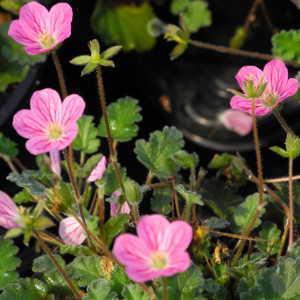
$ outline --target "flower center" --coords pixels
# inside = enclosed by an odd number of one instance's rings
[[[47,30],[46,29],[44,33],[39,32],[41,33],[39,33],[39,38],[40,44],[42,47],[43,48],[48,48],[52,46],[56,41],[56,40],[51,33],[50,36],[47,32]]]
[[[53,125],[48,124],[48,135],[49,139],[54,140],[59,140],[62,135],[62,130],[61,126],[58,125],[55,121]]]
[[[267,92],[269,91],[266,91],[262,99],[262,104],[266,107],[268,108],[271,107],[278,101],[279,97],[280,96],[276,95],[273,91]]]
[[[163,269],[167,266],[168,262],[168,261],[165,254],[160,252],[156,252],[152,255],[151,259],[150,266],[155,269]]]

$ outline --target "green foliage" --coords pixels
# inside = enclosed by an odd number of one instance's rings
[[[18,14],[19,11],[22,6],[28,2],[30,1],[28,0],[1,0],[0,3],[0,8],[1,6],[4,10],[12,12],[15,14]]]
[[[187,201],[188,205],[193,204],[204,205],[204,204],[201,200],[201,195],[195,193],[186,189],[185,188],[181,183],[180,185],[176,186],[175,190]]]
[[[129,141],[136,136],[138,131],[138,126],[134,123],[141,121],[142,117],[140,113],[141,108],[138,104],[138,100],[132,98],[127,96],[128,97],[118,99],[117,102],[110,104],[107,108],[107,112],[111,133],[112,137],[114,141],[124,142]],[[103,117],[102,116],[99,126],[99,132],[100,136],[107,137],[107,134]]]
[[[150,300],[149,296],[147,294],[139,285],[135,283],[136,284],[129,284],[123,287],[122,295],[124,298],[124,300]]]
[[[226,218],[233,214],[236,206],[244,200],[240,196],[235,193],[233,189],[228,187],[223,181],[214,178],[204,180],[200,188],[200,193],[202,196],[202,200],[216,213],[219,218]]]
[[[288,158],[294,159],[297,158],[300,154],[300,140],[298,137],[288,134],[286,140],[285,145],[286,143],[286,150],[276,146],[270,147],[270,151],[271,150],[283,157]]]
[[[285,30],[281,30],[280,32],[273,35],[272,40],[273,47],[272,50],[273,55],[283,60],[287,60],[291,61],[300,62],[300,46],[299,48],[300,40],[300,30],[291,30],[287,31]]]
[[[154,12],[149,3],[144,3],[140,5],[131,6],[126,4],[113,7],[101,1],[97,1],[95,8],[91,17],[91,26],[94,32],[100,35],[106,44],[115,44],[122,45],[124,51],[134,50],[139,51],[143,51],[152,49],[156,41],[148,32],[147,27],[148,22],[156,17]]]
[[[262,229],[259,233],[260,238],[263,239],[267,240],[274,241],[274,245],[272,246],[270,242],[257,242],[256,245],[260,252],[265,253],[272,255],[276,254],[278,252],[280,244],[280,238],[281,232],[278,228],[277,230],[277,225],[268,221],[267,221],[262,225]]]
[[[126,228],[126,224],[127,224],[129,219],[129,215],[127,214],[122,214],[115,217],[112,217],[105,223],[104,228],[104,236],[105,244],[109,247],[113,239],[113,238],[122,233],[125,232]]]
[[[151,198],[151,210],[155,212],[163,215],[167,215],[171,212],[172,192],[171,188],[169,187],[158,187],[160,188],[155,188],[153,192],[153,198]]]
[[[174,14],[178,14],[182,13],[188,28],[192,32],[196,32],[202,27],[211,25],[211,13],[208,7],[208,3],[203,0],[173,0],[171,4],[171,12]]]
[[[85,162],[85,163],[83,167],[78,169],[76,173],[76,176],[79,178],[84,178],[88,177],[91,173],[92,171],[95,167],[100,161],[102,157],[102,154],[96,154],[92,156]]]
[[[10,173],[7,177],[7,179],[11,181],[16,183],[19,187],[25,187],[29,188],[31,194],[35,195],[41,198],[45,197],[46,195],[45,189],[43,185],[42,185],[38,182],[32,178],[26,175],[24,175],[23,176],[24,170],[22,174],[12,173]]]
[[[181,132],[174,127],[169,127],[165,126],[163,131],[156,131],[150,134],[149,143],[144,140],[140,140],[136,141],[136,146],[134,150],[137,155],[138,160],[143,164],[149,169],[151,173],[159,178],[165,178],[176,173],[178,167],[172,159],[172,155],[173,155],[183,147],[184,143],[183,137]]]
[[[104,187],[104,191],[105,195],[111,196],[112,193],[120,188],[119,184],[115,171],[113,164],[114,163],[109,163],[111,164],[108,164],[106,171],[104,175],[105,181],[106,183]],[[126,185],[129,180],[127,177],[126,169],[122,167],[118,164],[119,169],[121,177],[123,181],[124,185]]]
[[[240,49],[244,43],[244,42],[248,35],[248,33],[243,26],[238,26],[236,29],[234,36],[231,38],[230,43],[230,48],[235,49]]]
[[[67,253],[72,254],[75,256],[89,256],[93,255],[93,254],[88,247],[81,245],[78,246],[74,245],[61,245],[60,248],[60,252],[61,254],[65,254]]]
[[[57,297],[62,297],[73,296],[73,292],[62,275],[60,273],[57,268],[48,255],[42,255],[34,260],[32,270],[36,273],[35,275],[45,283],[48,289],[48,293],[53,293]],[[61,256],[55,255],[55,258],[59,264],[64,270],[69,277],[71,272],[71,268],[66,266],[64,261]]]
[[[9,84],[21,82],[26,76],[29,69],[29,65],[33,65],[36,63],[45,61],[46,57],[45,55],[28,55],[22,47],[24,47],[15,41],[7,34],[11,22],[7,22],[0,25],[0,83],[0,91],[5,91]]]
[[[83,297],[83,299],[88,300],[118,300],[117,295],[115,292],[111,292],[111,290],[108,284],[105,280],[101,279],[100,279],[93,281],[87,288],[87,295]]]
[[[23,300],[54,300],[54,299],[53,295],[48,295],[48,290],[45,284],[41,281],[37,279],[24,278],[26,279],[21,278],[17,282],[10,284],[6,286],[3,292],[0,296],[0,300],[10,300],[14,299]]]
[[[260,194],[256,193],[252,195],[247,197],[245,201],[238,206],[236,210],[234,215],[234,219],[235,223],[239,226],[239,231],[241,232],[247,229],[249,226],[257,210],[259,201],[259,195]],[[254,229],[254,228],[258,227],[261,223],[260,217],[264,214],[265,211],[264,206],[260,210],[259,215],[256,220],[252,228]],[[263,201],[263,206],[266,205],[266,202],[267,198],[264,194]]]
[[[299,257],[295,259],[289,258],[282,262],[278,263],[277,267],[268,268],[261,272],[259,276],[253,286],[248,291],[242,292],[240,290],[240,296],[241,300],[251,299],[282,300],[286,299],[293,300],[299,299],[300,295],[300,259]],[[254,294],[258,298],[251,298]]]
[[[32,202],[34,201],[31,195],[28,191],[28,190],[24,188],[22,191],[14,195],[13,200],[16,204],[21,204],[25,203]]]
[[[135,181],[131,180],[125,185],[125,190],[128,201],[133,205],[138,205],[142,198],[142,191],[140,186]]]
[[[8,138],[4,136],[2,132],[0,132],[0,154],[10,157],[13,157],[18,155],[18,150],[16,146],[17,146],[17,144]]]
[[[175,163],[183,168],[192,168],[197,166],[199,159],[197,154],[196,153],[190,154],[183,150],[179,150],[179,151],[175,153],[172,157]]]
[[[17,247],[13,245],[13,241],[11,240],[4,240],[1,236],[0,238],[0,290],[3,290],[7,284],[14,282],[19,276],[15,271],[18,266],[19,266],[21,262],[20,259],[16,258],[15,255],[18,251]]]
[[[79,150],[89,154],[93,153],[97,151],[100,145],[100,139],[96,137],[98,136],[98,131],[93,122],[94,116],[90,116],[82,115],[77,122],[78,126],[78,133],[75,139],[73,140],[72,145],[75,150]]]
[[[166,280],[168,299],[179,300],[183,299],[186,300],[197,300],[206,299],[202,295],[204,281],[203,275],[197,266],[193,264],[191,264],[190,268],[186,271],[175,275],[171,277],[167,277]],[[162,289],[161,286],[157,294],[161,296],[159,299],[162,299]],[[161,285],[161,283],[159,280],[158,284]]]

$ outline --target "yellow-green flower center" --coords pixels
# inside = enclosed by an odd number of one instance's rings
[[[40,31],[39,36],[39,40],[40,44],[42,47],[43,48],[48,48],[52,46],[56,41],[56,40],[51,33],[50,36],[47,32],[47,30],[46,29],[44,33],[41,33]]]
[[[267,92],[269,91],[266,91],[263,96],[262,101],[263,106],[268,108],[273,106],[278,100],[279,98],[278,94],[277,96],[273,91]]]
[[[54,140],[59,140],[62,135],[62,130],[60,126],[55,122],[53,123],[55,124],[50,125],[49,123],[48,126],[48,135],[49,139]]]
[[[167,266],[168,262],[168,261],[165,254],[160,252],[157,252],[153,254],[151,258],[150,266],[155,269],[163,269]]]

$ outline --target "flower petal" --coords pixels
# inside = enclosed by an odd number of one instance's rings
[[[4,227],[8,229],[12,228],[16,228],[21,227],[14,221],[19,217],[18,208],[11,198],[5,193],[2,191],[0,191],[0,226]]]
[[[176,252],[170,256],[169,257],[169,262],[167,266],[163,271],[162,269],[162,276],[171,276],[177,273],[186,271],[189,268],[190,264],[190,258],[188,253],[186,252]]]
[[[86,237],[81,226],[78,222],[74,217],[69,217],[64,219],[60,222],[59,229],[59,233],[60,237],[64,240],[65,243],[73,245],[78,245],[82,244]]]
[[[263,74],[262,70],[261,70],[255,66],[245,66],[241,68],[235,77],[238,82],[239,85],[244,92],[243,81],[246,82],[248,82],[249,78],[252,78],[253,83],[255,88],[256,88],[259,81],[264,74]],[[264,82],[266,82],[266,79],[264,79]]]
[[[87,181],[89,182],[93,182],[102,178],[104,173],[106,169],[106,164],[107,160],[105,156],[103,156],[97,165],[92,171]]]
[[[80,117],[82,115],[85,108],[85,104],[84,100],[80,96],[76,94],[72,94],[64,99],[61,109],[62,110],[61,117],[61,125],[64,126],[73,122],[76,122]]]
[[[31,154],[36,155],[49,152],[54,148],[57,148],[54,146],[52,141],[48,139],[46,135],[44,136],[40,135],[42,136],[36,136],[28,140],[25,145],[27,149]]]
[[[50,156],[51,168],[54,173],[59,176],[60,176],[61,170],[61,166],[60,151],[58,149],[54,149],[49,152]]]
[[[158,214],[153,214],[155,215],[149,215],[143,216],[140,220],[138,224],[137,230],[138,236],[148,249],[154,251],[158,251],[163,243],[164,243],[165,236],[165,232],[168,227],[170,224],[166,218]]]
[[[280,97],[280,101],[281,101],[287,98],[292,96],[296,93],[297,93],[299,86],[299,81],[294,78],[290,78],[287,82],[285,87],[281,90],[279,95]]]

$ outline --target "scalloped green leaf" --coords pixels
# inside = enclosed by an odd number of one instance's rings
[[[0,154],[5,155],[9,157],[13,157],[18,155],[18,150],[16,146],[17,146],[17,144],[8,138],[4,136],[2,132],[0,132]]]
[[[138,104],[138,100],[132,98],[127,96],[128,97],[118,99],[117,102],[111,103],[107,108],[107,112],[111,133],[112,137],[114,141],[125,142],[130,140],[137,135],[138,131],[138,126],[135,124],[143,119],[140,113],[141,108]],[[100,136],[107,137],[106,129],[105,126],[104,119],[102,116],[99,126],[99,132]]]
[[[239,230],[240,232],[246,230],[249,226],[256,212],[258,206],[259,200],[259,195],[260,194],[256,193],[255,194],[248,196],[243,203],[242,203],[237,207],[235,211],[234,218],[235,223],[239,226]],[[254,228],[258,227],[261,223],[260,217],[264,214],[266,208],[262,207],[258,216],[252,228],[254,229]],[[263,200],[263,204],[265,207],[266,203],[267,197],[268,196],[264,195]]]
[[[14,299],[23,300],[54,300],[54,299],[53,295],[48,295],[48,290],[45,284],[41,281],[37,279],[24,278],[18,279],[17,282],[10,284],[6,286],[3,292],[0,296],[0,300],[10,300]]]
[[[176,15],[183,11],[187,6],[190,0],[172,0],[170,7],[172,13]]]
[[[201,27],[205,27],[210,26],[212,21],[211,18],[211,13],[209,9],[208,8],[208,4],[206,1],[202,0],[195,0],[197,1],[192,1],[188,3],[186,9],[182,14],[186,23],[187,26],[190,32],[197,32]]]
[[[64,245],[60,246],[60,253],[64,254],[69,253],[67,254],[72,254],[79,257],[82,256],[89,256],[93,255],[93,254],[88,247],[81,245],[78,246],[74,245]]]
[[[300,30],[292,30],[294,29],[287,31],[286,30],[282,30],[278,33],[274,34],[271,40],[273,45],[272,51],[273,55],[283,60],[287,60],[291,61],[300,62]]]
[[[111,196],[112,193],[120,188],[119,184],[115,171],[113,164],[114,163],[109,163],[111,164],[108,164],[106,171],[104,175],[105,181],[106,183],[104,187],[104,191],[105,195],[110,196]],[[121,177],[123,181],[124,185],[126,185],[129,180],[129,179],[126,175],[128,174],[127,173],[126,169],[118,164],[119,169]]]
[[[0,239],[0,290],[4,290],[3,289],[6,285],[15,281],[19,276],[19,274],[15,272],[16,269],[21,263],[20,259],[15,257],[15,255],[18,251],[17,247],[13,245],[13,241],[11,240],[4,240],[1,236]]]
[[[28,191],[28,190],[24,188],[22,191],[14,195],[14,197],[12,198],[15,203],[20,204],[31,202],[34,202],[34,200],[31,195]]]
[[[117,294],[115,292],[111,292],[111,290],[108,283],[104,280],[103,279],[100,279],[93,281],[90,286],[87,287],[87,295],[83,297],[83,299],[88,300],[118,300]]]
[[[72,267],[73,271],[71,278],[78,280],[78,284],[80,287],[84,287],[90,285],[92,281],[96,280],[100,278],[104,278],[107,279],[106,275],[103,271],[100,264],[101,260],[101,257],[95,256],[85,256],[83,257],[79,257],[74,259],[69,265]]]
[[[99,133],[93,122],[94,118],[93,116],[90,116],[82,115],[77,122],[78,128],[78,133],[75,139],[73,140],[72,145],[75,150],[83,151],[84,152],[90,154],[97,152],[100,145],[100,139],[96,137],[100,134]]]
[[[160,188],[155,188],[153,192],[153,198],[151,198],[151,207],[152,211],[153,211],[160,214],[165,215],[169,214],[171,211],[172,193],[172,189],[169,187],[158,187]]]
[[[138,284],[134,283],[124,286],[122,291],[122,295],[124,298],[124,300],[150,300],[149,296],[147,294]]]
[[[119,297],[121,297],[121,293],[124,287],[132,282],[128,277],[126,273],[122,268],[117,265],[114,265],[114,269],[110,274],[109,285],[111,289],[117,293]]]
[[[189,168],[196,167],[199,161],[199,158],[197,154],[196,153],[190,154],[184,150],[179,150],[179,151],[175,153],[172,157],[172,158],[176,164],[184,168]]]
[[[20,187],[28,187],[30,191],[30,193],[39,197],[41,197],[41,198],[46,196],[45,187],[35,180],[34,179],[22,174],[12,173],[10,173],[7,177],[7,179],[15,183]]]
[[[256,245],[260,252],[263,252],[272,255],[276,254],[278,252],[280,244],[280,238],[281,232],[278,228],[277,230],[277,225],[271,222],[268,221],[264,222],[262,226],[262,230],[258,233],[261,239],[269,240],[273,240],[274,242],[273,248],[270,242],[256,242]]]
[[[193,204],[204,205],[204,204],[201,200],[201,195],[197,194],[194,192],[188,190],[181,184],[175,187],[175,188],[178,193],[186,200],[188,204]]]
[[[184,146],[184,142],[182,133],[174,127],[165,126],[162,131],[156,131],[151,133],[149,141],[141,140],[136,141],[136,146],[134,151],[137,155],[137,159],[149,169],[152,174],[160,178],[160,177],[165,178],[177,172],[178,168],[179,168],[172,159],[172,156]]]
[[[114,7],[106,4],[102,1],[97,1],[95,8],[91,17],[91,25],[94,32],[100,35],[106,44],[115,44],[122,45],[124,51],[134,50],[139,51],[144,51],[152,49],[155,45],[156,39],[149,34],[147,27],[148,22],[156,17],[154,12],[150,4],[145,2],[140,5],[119,5]]]
[[[126,228],[126,224],[127,224],[129,219],[129,215],[127,214],[122,214],[115,217],[112,217],[105,223],[104,228],[104,236],[105,244],[109,247],[113,239],[119,234],[125,232]]]

